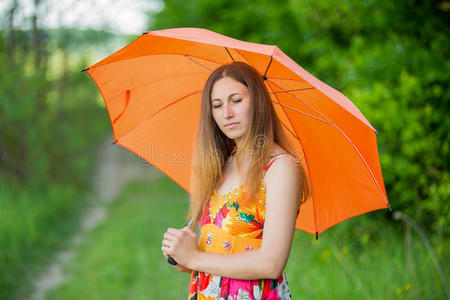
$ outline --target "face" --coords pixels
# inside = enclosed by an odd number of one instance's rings
[[[246,86],[230,77],[225,77],[216,81],[212,87],[211,96],[211,107],[213,118],[220,129],[228,138],[233,139],[237,142],[247,131],[250,125],[250,100],[248,90]]]

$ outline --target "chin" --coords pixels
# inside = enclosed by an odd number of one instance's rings
[[[234,129],[222,128],[222,132],[230,139],[234,139],[233,140],[237,138],[242,138],[240,137],[244,136],[245,132],[243,129],[243,128]]]
[[[242,134],[233,133],[231,134],[226,134],[229,139],[233,139],[234,141],[234,139],[242,137]]]

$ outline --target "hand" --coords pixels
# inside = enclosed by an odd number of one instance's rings
[[[164,239],[162,242],[162,250],[166,258],[170,255],[176,262],[182,266],[187,266],[194,253],[194,252],[198,251],[198,238],[196,233],[186,226],[185,228],[179,229],[169,228],[164,235]]]
[[[192,270],[181,265],[177,263],[177,265],[174,265],[170,264],[170,266],[174,267],[177,271],[182,272],[191,273],[192,271]],[[169,256],[163,249],[163,254],[166,260],[166,262]]]

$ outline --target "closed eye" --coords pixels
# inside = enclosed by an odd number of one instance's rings
[[[238,103],[242,101],[242,99],[237,99],[233,100],[233,103]],[[214,105],[211,107],[216,108],[217,108],[221,106],[221,104],[216,104],[218,105]]]

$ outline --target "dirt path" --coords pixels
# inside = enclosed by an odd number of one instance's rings
[[[80,230],[71,238],[68,249],[56,254],[52,264],[47,267],[33,283],[34,287],[34,291],[30,299],[35,300],[45,299],[46,293],[57,287],[67,279],[66,274],[63,274],[63,266],[72,260],[76,253],[79,245],[82,244],[87,234],[94,228],[105,220],[107,216],[107,205],[114,201],[125,184],[129,181],[135,179],[151,180],[164,175],[152,166],[139,159],[137,155],[126,149],[118,145],[110,145],[113,139],[112,135],[107,137],[97,152],[97,165],[94,176],[92,187],[93,193],[88,202],[92,204],[86,210],[82,217],[81,226]]]

